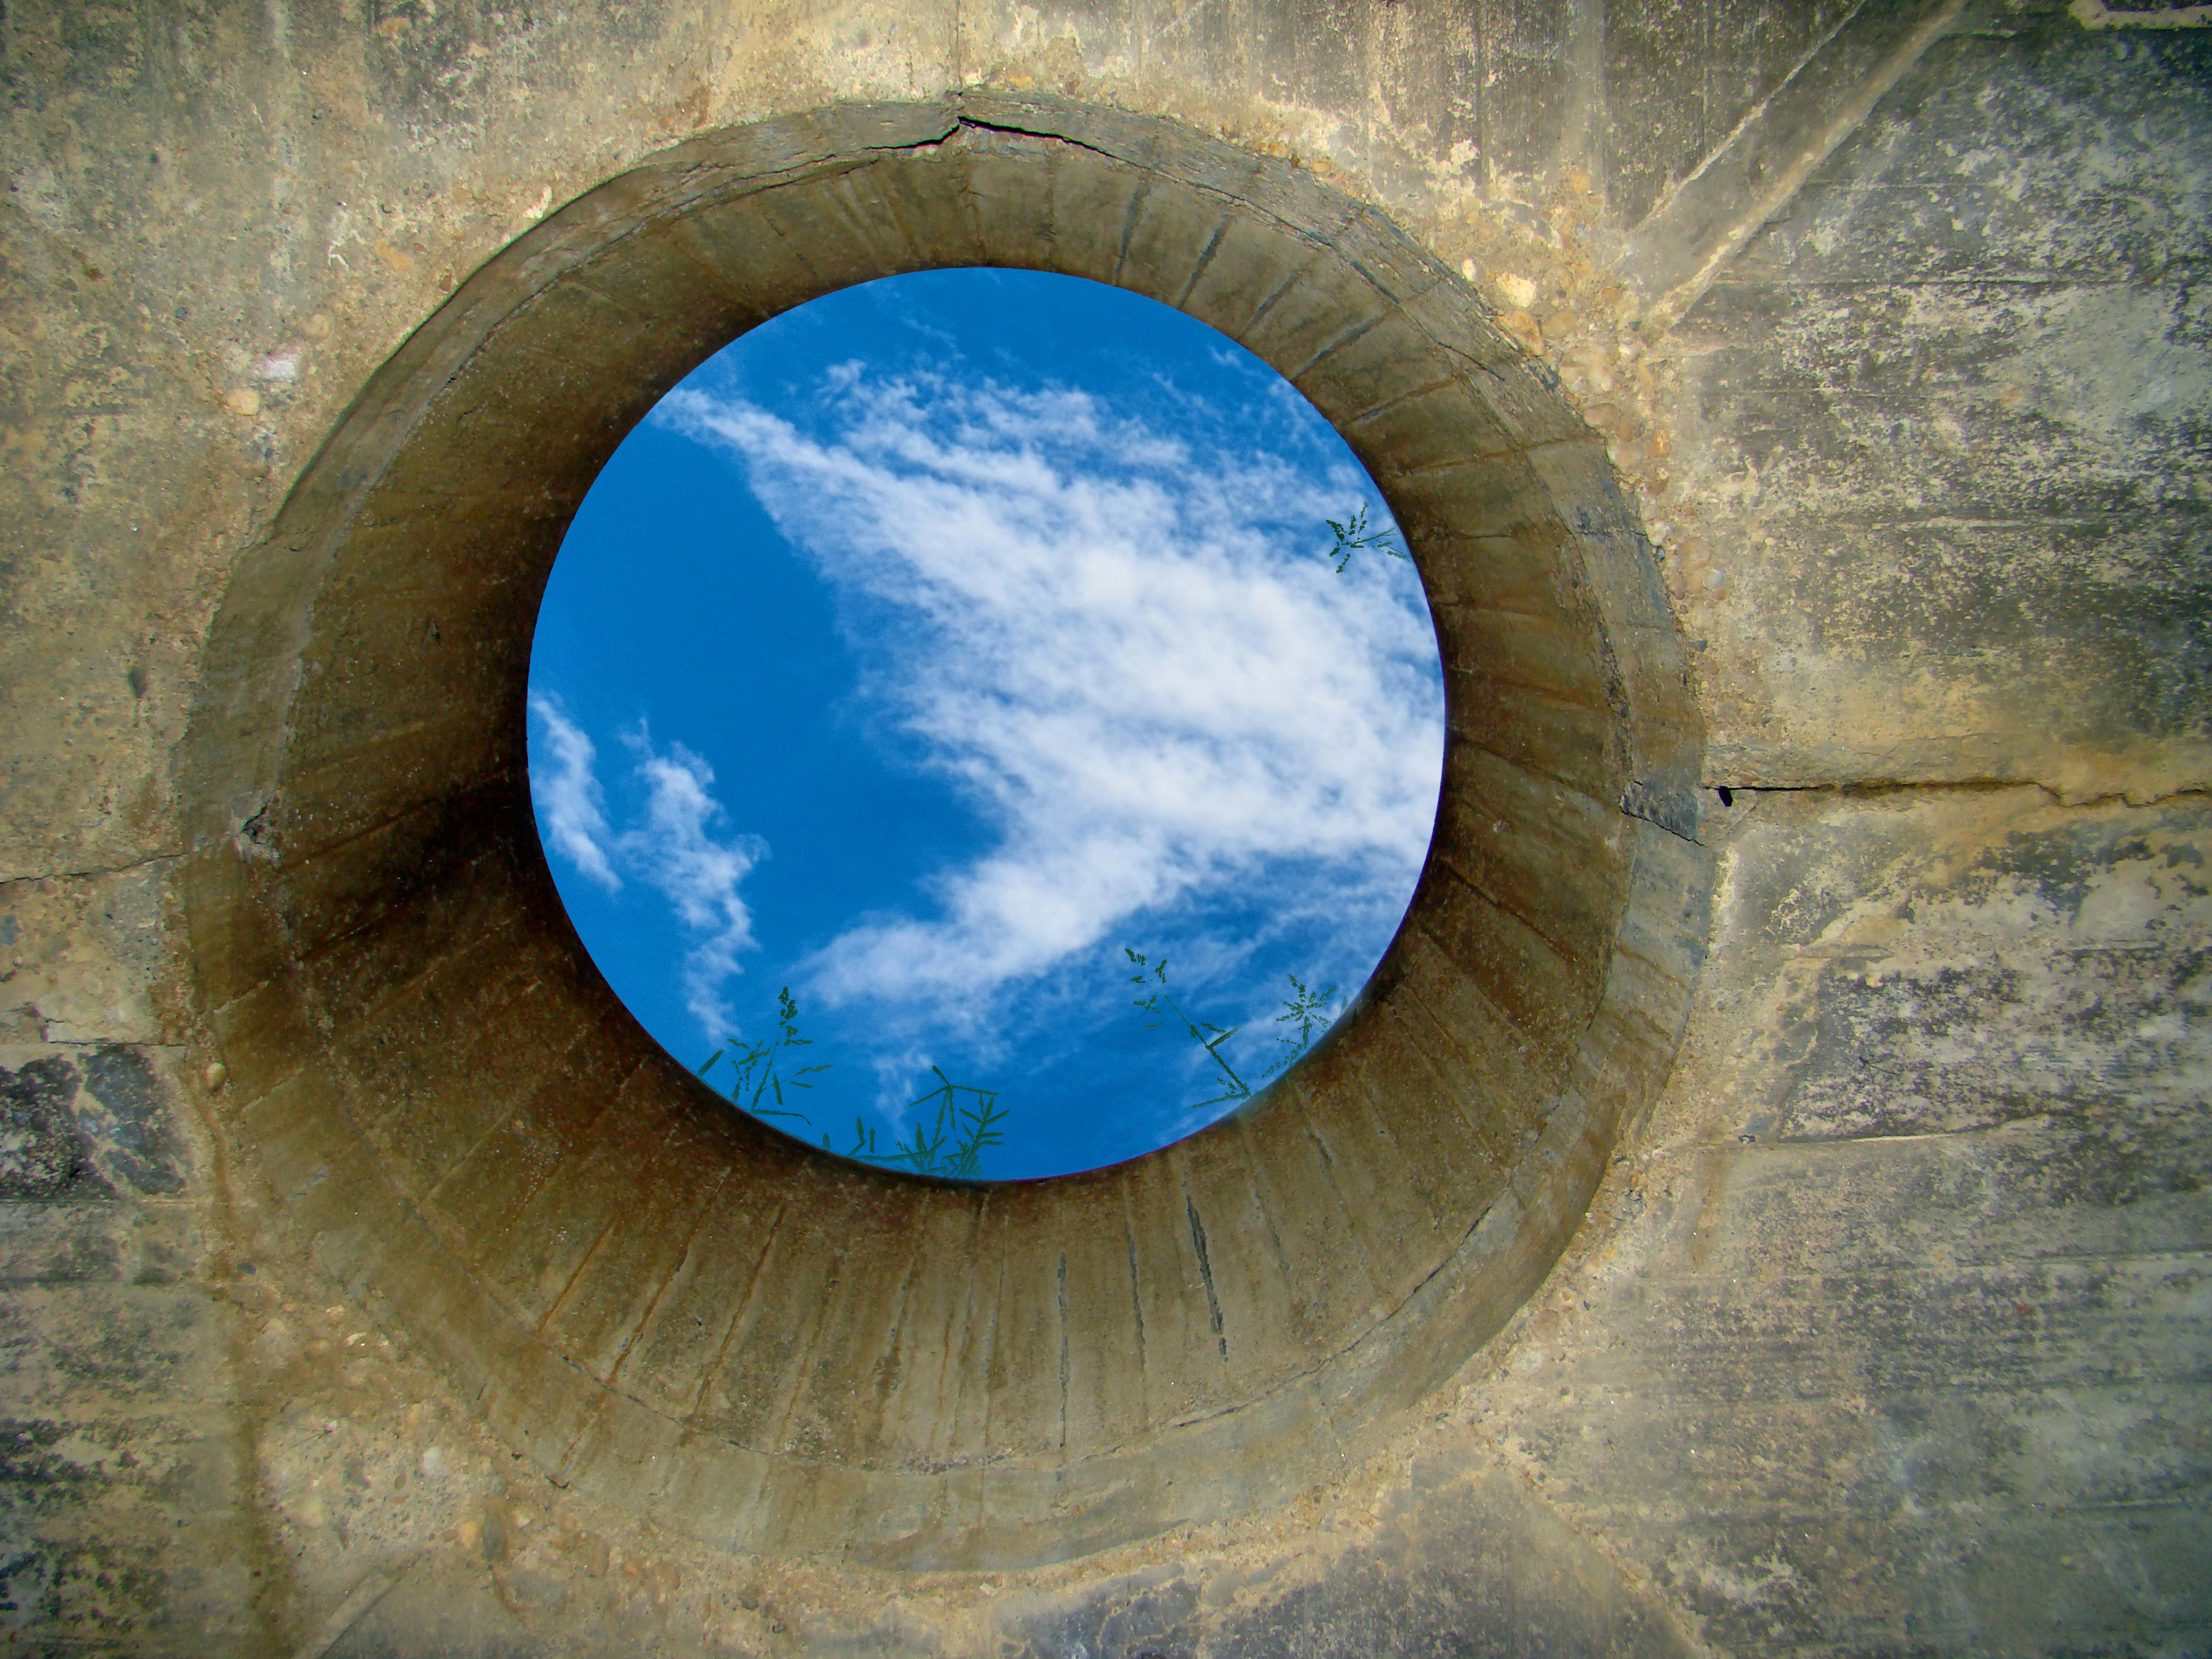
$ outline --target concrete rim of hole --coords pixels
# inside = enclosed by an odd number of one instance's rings
[[[724,1546],[899,1570],[1000,1569],[1060,1561],[1295,1497],[1446,1382],[1527,1297],[1576,1228],[1614,1146],[1668,1073],[1702,951],[1711,866],[1692,838],[1702,736],[1662,585],[1599,440],[1461,284],[1386,220],[1297,171],[1164,122],[1047,99],[971,98],[823,110],[702,137],[607,180],[515,240],[467,280],[373,377],[237,570],[218,615],[185,750],[185,908],[198,1012],[230,1082],[217,1107],[291,1237],[396,1336],[441,1365],[513,1448],[550,1477]],[[647,1038],[592,969],[554,893],[526,798],[523,698],[535,605],[570,514],[620,438],[682,374],[753,324],[840,287],[906,270],[974,264],[1054,270],[1127,287],[1201,318],[1279,368],[1343,432],[1389,499],[1426,582],[1448,675],[1449,753],[1436,839],[1406,921],[1357,1009],[1304,1064],[1235,1118],[1127,1165],[1037,1183],[970,1188],[875,1173],[817,1154],[735,1114]]]

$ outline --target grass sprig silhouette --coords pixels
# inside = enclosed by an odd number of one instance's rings
[[[1342,574],[1355,552],[1371,549],[1401,559],[1408,556],[1397,544],[1395,529],[1369,529],[1369,507],[1362,502],[1346,521],[1323,520],[1334,536],[1334,544],[1324,556],[1334,561],[1336,572]]]
[[[1176,1025],[1202,1048],[1216,1068],[1224,1092],[1186,1109],[1194,1111],[1214,1103],[1249,1099],[1254,1091],[1222,1050],[1243,1027],[1224,1028],[1190,1017],[1170,993],[1165,957],[1154,960],[1125,945],[1125,955],[1138,971],[1128,977],[1131,983],[1152,988],[1133,1002],[1137,1008],[1157,1016],[1146,1029]],[[1330,1012],[1337,988],[1334,984],[1316,993],[1294,974],[1286,974],[1293,994],[1282,1001],[1283,1012],[1276,1016],[1274,1023],[1292,1024],[1296,1035],[1279,1035],[1276,1041],[1289,1050],[1261,1074],[1262,1083],[1285,1072],[1305,1053],[1318,1031],[1324,1030],[1335,1016]]]
[[[918,1174],[950,1178],[980,1178],[981,1153],[1004,1141],[1000,1127],[1008,1113],[997,1105],[998,1092],[952,1083],[940,1069],[931,1066],[940,1085],[908,1103],[908,1111],[937,1102],[935,1115],[918,1120],[913,1133],[884,1150],[878,1146],[875,1132],[856,1115],[854,1144],[844,1156],[884,1167],[903,1167]],[[727,1054],[733,1075],[726,1094],[732,1102],[756,1117],[794,1119],[812,1132],[816,1127],[807,1114],[786,1105],[785,1090],[812,1089],[811,1077],[833,1068],[830,1062],[818,1062],[785,1073],[782,1061],[789,1050],[813,1045],[797,1032],[798,1009],[788,986],[780,992],[776,1032],[769,1040],[750,1044],[730,1037],[695,1069],[702,1081]],[[823,1150],[836,1152],[827,1133],[820,1136]]]
[[[1167,961],[1164,957],[1156,962],[1125,945],[1125,955],[1138,969],[1128,982],[1155,987],[1148,994],[1133,1000],[1133,1006],[1158,1016],[1146,1029],[1157,1029],[1171,1022],[1181,1026],[1202,1048],[1217,1068],[1225,1091],[1187,1109],[1194,1111],[1210,1104],[1248,1099],[1254,1092],[1220,1050],[1242,1028],[1223,1028],[1191,1018],[1174,1000],[1167,988]]]
[[[1283,1000],[1284,1012],[1275,1017],[1275,1024],[1290,1024],[1296,1027],[1296,1036],[1278,1035],[1276,1041],[1290,1052],[1279,1057],[1264,1075],[1271,1078],[1285,1071],[1305,1053],[1317,1030],[1325,1029],[1335,1016],[1329,1012],[1337,988],[1334,984],[1315,994],[1294,974],[1285,974],[1293,989],[1293,995]]]
[[[953,1084],[938,1066],[931,1066],[941,1086],[908,1103],[908,1111],[934,1101],[939,1107],[933,1117],[919,1120],[910,1134],[885,1152],[878,1150],[875,1131],[856,1115],[854,1143],[846,1156],[884,1166],[902,1165],[916,1173],[955,1179],[980,1177],[981,1152],[1004,1141],[998,1127],[1008,1113],[997,1105],[998,1091]],[[969,1105],[959,1103],[963,1095],[974,1097]],[[829,1136],[823,1136],[823,1145],[832,1151]]]
[[[930,1107],[907,1135],[884,1146],[876,1130],[856,1114],[853,1144],[842,1154],[855,1160],[945,1179],[981,1179],[982,1153],[1005,1143],[1001,1127],[1010,1113],[999,1104],[999,1091],[955,1083],[933,1064],[938,1086],[907,1103],[907,1112]],[[787,986],[779,994],[776,1031],[769,1039],[751,1044],[730,1037],[695,1069],[702,1081],[727,1054],[732,1076],[726,1092],[732,1102],[757,1117],[793,1119],[811,1132],[817,1127],[806,1113],[787,1104],[787,1091],[813,1088],[812,1077],[833,1068],[830,1061],[785,1070],[786,1055],[813,1042],[799,1034],[796,1001]],[[1125,945],[1125,955],[1136,969],[1129,982],[1151,988],[1133,1005],[1156,1016],[1147,1030],[1174,1024],[1200,1047],[1214,1066],[1222,1091],[1186,1109],[1249,1099],[1255,1091],[1223,1050],[1243,1027],[1223,1028],[1188,1015],[1170,991],[1165,957],[1155,960]],[[1273,1023],[1291,1024],[1295,1035],[1279,1035],[1275,1041],[1287,1050],[1261,1076],[1263,1082],[1287,1070],[1310,1047],[1316,1032],[1328,1025],[1336,987],[1313,991],[1293,973],[1285,975],[1293,990]],[[831,1136],[823,1132],[819,1141],[824,1151],[837,1152]]]
[[[786,1076],[781,1064],[788,1050],[811,1046],[811,1041],[797,1035],[797,1006],[787,986],[780,994],[777,1031],[766,1042],[747,1044],[732,1036],[697,1066],[696,1074],[703,1079],[727,1053],[731,1057],[734,1078],[727,1092],[733,1102],[751,1114],[764,1117],[788,1117],[806,1121],[805,1113],[786,1108],[785,1089],[811,1089],[814,1085],[806,1079],[831,1068],[828,1061],[800,1067]],[[761,1103],[770,1094],[776,1103],[773,1109]]]

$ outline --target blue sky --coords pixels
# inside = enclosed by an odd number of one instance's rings
[[[529,738],[533,799],[556,881],[592,958],[647,1030],[689,1066],[726,1037],[770,1037],[787,986],[819,1073],[794,1103],[844,1147],[858,1118],[886,1137],[911,1126],[907,1104],[945,1077],[999,1091],[1006,1135],[982,1172],[1013,1179],[1098,1167],[1182,1138],[1221,1114],[1212,1064],[1186,1033],[1146,1028],[1124,949],[1164,959],[1176,997],[1200,1019],[1241,1030],[1223,1052],[1254,1080],[1272,1063],[1287,976],[1356,992],[1397,927],[1429,843],[1442,755],[1442,686],[1431,625],[1410,562],[1370,550],[1335,571],[1326,523],[1363,504],[1387,526],[1379,495],[1328,423],[1270,368],[1194,319],[1121,290],[1045,273],[953,270],[889,278],[820,299],[746,335],[695,372],[624,441],[579,511],[550,581],[533,649]]]

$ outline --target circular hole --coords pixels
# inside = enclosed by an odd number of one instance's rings
[[[1376,487],[1328,421],[1268,365],[1204,324],[1139,295],[1053,273],[969,267],[890,276],[818,299],[747,333],[688,376],[616,450],[568,532],[538,619],[531,665],[530,767],[538,824],[562,901],[598,967],[653,1037],[737,1104],[796,1138],[884,1168],[966,1179],[1036,1178],[1120,1163],[1181,1139],[1256,1097],[1346,1011],[1399,927],[1430,844],[1443,751],[1443,675],[1421,582]]]
[[[228,1078],[220,1099],[240,1162],[313,1260],[449,1373],[490,1429],[552,1479],[714,1546],[924,1571],[1053,1562],[1295,1498],[1421,1409],[1541,1280],[1583,1212],[1619,1138],[1663,1085],[1698,970],[1712,862],[1699,843],[1702,732],[1658,574],[1596,438],[1444,271],[1381,218],[1302,173],[1160,122],[1030,100],[981,126],[967,100],[818,112],[701,137],[593,190],[471,276],[365,386],[233,579],[211,634],[180,777],[193,840],[179,871],[197,1006]],[[876,277],[979,264],[1045,268],[1142,293],[1218,327],[1297,386],[1370,465],[1421,562],[1445,670],[1449,736],[1432,842],[1414,899],[1358,1009],[1261,1103],[1153,1154],[1054,1182],[987,1185],[888,1179],[779,1136],[717,1100],[641,1029],[582,954],[532,819],[525,765],[528,660],[542,588],[574,513],[621,440],[686,373],[746,329]],[[1052,120],[1082,142],[1011,129]]]

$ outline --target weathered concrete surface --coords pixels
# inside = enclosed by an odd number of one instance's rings
[[[1783,218],[1744,252],[1676,335],[1690,369],[1682,418],[1705,431],[1698,476],[1707,503],[1683,548],[1692,624],[1714,638],[1717,774],[1790,784],[1864,779],[2033,779],[2077,799],[2123,793],[2138,800],[2206,784],[2208,673],[2203,588],[2207,516],[2203,412],[2212,396],[2203,275],[2212,176],[2152,159],[2202,149],[2203,47],[2162,52],[2127,33],[2084,39],[2028,31],[1961,33],[1940,42],[1854,145],[1815,173]]]
[[[479,270],[374,380],[244,562],[211,631],[183,775],[192,844],[179,875],[197,1006],[230,1075],[218,1115],[308,1255],[477,1397],[488,1424],[553,1480],[712,1543],[914,1571],[1038,1566],[1285,1500],[1306,1484],[1311,1456],[1350,1457],[1496,1330],[1563,1248],[1620,1133],[1663,1085],[1703,947],[1711,859],[1698,844],[1698,721],[1656,570],[1591,433],[1446,271],[1371,213],[1297,170],[1160,124],[1044,97],[856,106],[696,140],[590,192]],[[1156,1157],[1040,1187],[931,1186],[840,1164],[740,1118],[642,1036],[578,958],[525,810],[519,715],[534,605],[568,517],[622,431],[721,338],[841,283],[960,261],[1054,267],[1176,301],[1279,367],[1369,455],[1433,592],[1451,733],[1434,845],[1395,947],[1330,1038],[1253,1109]]]
[[[1707,999],[1678,1077],[1677,1097],[1622,1201],[1643,1211],[1560,1284],[1530,1328],[1559,1321],[1472,1392],[1464,1408],[1568,1515],[1650,1567],[1716,1645],[1739,1651],[1830,1644],[1850,1650],[2185,1650],[2203,1639],[2205,1595],[2207,1127],[2206,964],[2212,894],[2202,874],[2204,809],[2061,808],[2034,790],[1758,796],[1734,845]]]
[[[1948,14],[1676,319],[1640,225],[1764,155],[1754,139],[1851,103],[1879,19],[1821,4],[1170,5],[722,7],[10,6],[0,25],[9,192],[0,221],[0,326],[7,331],[0,843],[0,1166],[9,1459],[0,1524],[0,1641],[21,1652],[1450,1653],[1499,1651],[2192,1652],[2212,1644],[2206,1212],[2208,654],[2206,210],[2212,174],[2212,30],[2085,27],[2059,6],[1984,0]],[[1368,204],[1472,285],[1603,437],[1662,566],[1708,731],[1700,839],[1718,856],[1718,897],[1698,1000],[1670,1090],[1610,1172],[1571,1252],[1506,1331],[1352,1456],[1310,1435],[1265,1449],[1304,1491],[1033,1571],[915,1572],[732,1551],[610,1498],[555,1486],[388,1312],[306,1252],[291,1217],[328,1175],[270,1186],[271,1146],[239,1127],[185,929],[183,744],[216,608],[307,465],[374,373],[470,273],[561,205],[680,140],[836,103],[928,101],[963,88],[1169,118]],[[243,802],[240,853],[280,853]],[[1527,752],[1568,768],[1570,736]]]

